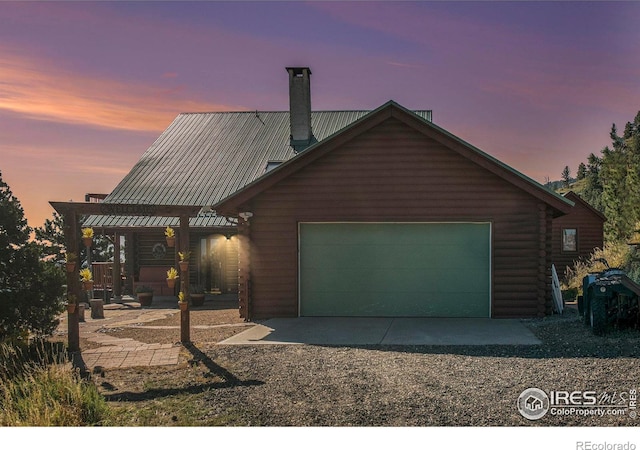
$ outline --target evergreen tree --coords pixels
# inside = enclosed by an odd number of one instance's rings
[[[587,175],[587,170],[586,165],[582,162],[581,162],[578,167],[577,174],[576,178],[578,179],[576,180],[583,180]]]
[[[64,255],[66,251],[65,242],[63,218],[56,212],[54,211],[52,219],[46,219],[43,226],[35,229],[36,242],[40,245],[41,251],[43,258],[61,265],[64,261]],[[113,246],[112,237],[96,234],[90,249],[92,261],[108,261],[113,260]],[[83,266],[87,267],[87,248],[80,245],[79,260]],[[80,241],[81,235],[79,229],[76,239]]]
[[[633,121],[626,124],[623,136],[618,135],[615,123],[612,127],[610,134],[612,142],[612,148],[606,147],[603,152],[600,174],[600,179],[602,186],[602,206],[607,219],[605,223],[605,233],[608,238],[613,240],[622,241],[629,239],[636,229],[640,219],[640,113],[638,113]]]
[[[588,156],[586,165],[581,163],[578,169],[577,179],[585,179],[584,188],[580,194],[587,202],[606,216],[605,229],[605,240],[610,241],[626,242],[636,232],[640,232],[640,110],[632,122],[626,123],[622,137],[618,133],[617,126],[613,124],[610,131],[611,145],[604,148],[600,157],[592,153]],[[567,166],[563,172],[563,181],[568,177]]]
[[[55,262],[61,263],[64,259],[65,246],[62,217],[56,212],[54,212],[52,219],[46,219],[43,226],[35,229],[35,234],[36,240],[41,247],[41,252],[44,258],[47,258]]]
[[[62,301],[64,274],[61,269],[52,263],[44,261],[40,258],[40,248],[38,244],[29,241],[31,230],[26,221],[21,204],[4,181],[0,171],[0,341],[22,337],[29,335],[42,336],[51,333],[57,325],[56,317],[62,310]]]
[[[601,175],[602,159],[592,153],[588,157],[587,161],[586,176],[586,183],[585,188],[582,194],[584,199],[600,212],[604,213],[604,208],[602,202],[602,195],[603,189]]]
[[[562,172],[561,178],[565,187],[569,187],[571,181],[571,177],[570,168],[566,165]]]

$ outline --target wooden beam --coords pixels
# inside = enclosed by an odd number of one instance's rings
[[[74,212],[79,215],[101,215],[124,216],[142,216],[165,217],[179,217],[183,216],[192,217],[196,217],[203,206],[183,205],[160,205],[138,204],[127,204],[84,202],[57,202],[51,201],[50,204],[58,213],[69,212]]]

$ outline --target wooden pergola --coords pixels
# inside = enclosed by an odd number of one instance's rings
[[[66,202],[50,202],[50,205],[62,216],[64,227],[63,229],[66,251],[78,255],[80,247],[80,225],[79,220],[81,216],[92,215],[127,216],[179,217],[179,239],[177,243],[178,251],[189,251],[189,218],[197,216],[201,206],[165,205]],[[80,351],[79,318],[79,308],[75,308],[74,312],[68,311],[68,345],[70,351]],[[78,271],[67,272],[67,298],[80,299],[83,294]],[[188,302],[180,307],[181,312],[180,321],[180,342],[185,344],[190,342],[190,324]],[[120,274],[120,261],[119,238],[114,241],[114,273]],[[181,290],[187,299],[189,298],[189,281],[188,272],[181,274]]]

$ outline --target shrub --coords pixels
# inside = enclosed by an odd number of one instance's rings
[[[596,249],[592,255],[585,261],[577,261],[572,268],[568,269],[562,288],[568,290],[574,289],[582,292],[582,281],[584,277],[590,273],[597,273],[607,268],[599,259],[605,259],[612,268],[620,268],[627,271],[632,270],[632,260],[630,247],[624,243],[608,243],[601,249]]]

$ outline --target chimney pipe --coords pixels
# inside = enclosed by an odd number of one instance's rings
[[[310,78],[311,72],[308,67],[286,67],[289,74],[290,119],[290,144],[296,153],[301,152],[312,144],[317,142],[313,135],[311,127],[311,110],[310,87]]]

